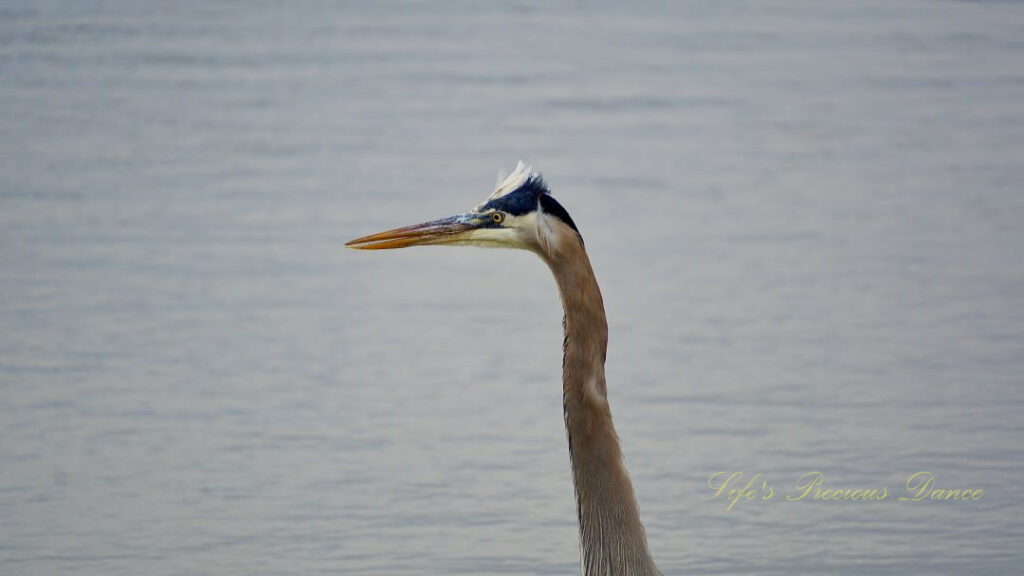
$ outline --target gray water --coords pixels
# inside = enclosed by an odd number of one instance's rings
[[[367,254],[342,249],[352,237],[466,210],[489,194],[495,174],[524,158],[540,170],[580,227],[603,289],[612,332],[607,370],[611,402],[655,558],[665,574],[1020,574],[1024,550],[1024,6],[1013,2],[679,3],[668,6],[567,3],[310,4],[3,2],[0,20],[0,574],[332,574],[578,574],[577,535],[560,400],[561,309],[550,274],[534,256],[518,252],[429,248]],[[885,501],[786,501],[801,474],[824,473],[826,488],[887,488]],[[709,476],[720,471],[760,474],[775,496],[736,503],[710,498]],[[931,471],[939,488],[981,489],[981,499],[966,502],[900,501],[910,474]]]

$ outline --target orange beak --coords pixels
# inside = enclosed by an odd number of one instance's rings
[[[428,222],[394,229],[366,236],[349,241],[345,244],[348,248],[371,250],[401,248],[418,245],[444,244],[458,240],[462,234],[476,228],[476,219],[466,215],[459,215]]]

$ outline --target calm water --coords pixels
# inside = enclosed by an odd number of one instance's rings
[[[283,5],[3,2],[0,18],[0,574],[329,574],[578,574],[576,530],[560,403],[561,310],[549,272],[530,254],[462,249],[359,253],[341,249],[354,236],[463,211],[489,194],[495,173],[523,158],[536,164],[582,229],[605,295],[612,333],[608,369],[610,396],[655,556],[666,574],[1020,574],[1024,545],[1024,6],[1011,3],[905,2],[646,6],[510,3]],[[827,488],[888,488],[884,502],[785,501],[802,473],[822,471]],[[708,477],[719,470],[762,475],[776,496],[737,504],[709,499]],[[983,489],[974,502],[900,502],[908,476],[931,471],[938,487]]]

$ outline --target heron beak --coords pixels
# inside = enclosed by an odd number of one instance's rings
[[[477,228],[480,220],[469,213],[450,217],[378,233],[351,240],[345,244],[348,248],[370,250],[402,248],[419,245],[432,245],[452,243],[464,239],[467,233]]]

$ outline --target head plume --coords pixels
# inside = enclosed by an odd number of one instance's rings
[[[481,213],[491,210],[500,210],[513,215],[521,215],[538,209],[561,220],[578,233],[578,229],[567,212],[552,196],[540,173],[533,170],[531,166],[519,160],[515,170],[510,174],[503,177],[499,175],[499,181],[493,193],[481,204],[475,207],[474,212]]]
[[[514,171],[506,176],[503,172],[499,174],[498,180],[494,192],[481,204],[476,208],[479,210],[497,200],[518,192],[531,192],[535,194],[551,194],[540,173],[533,170],[531,166],[520,160]]]

